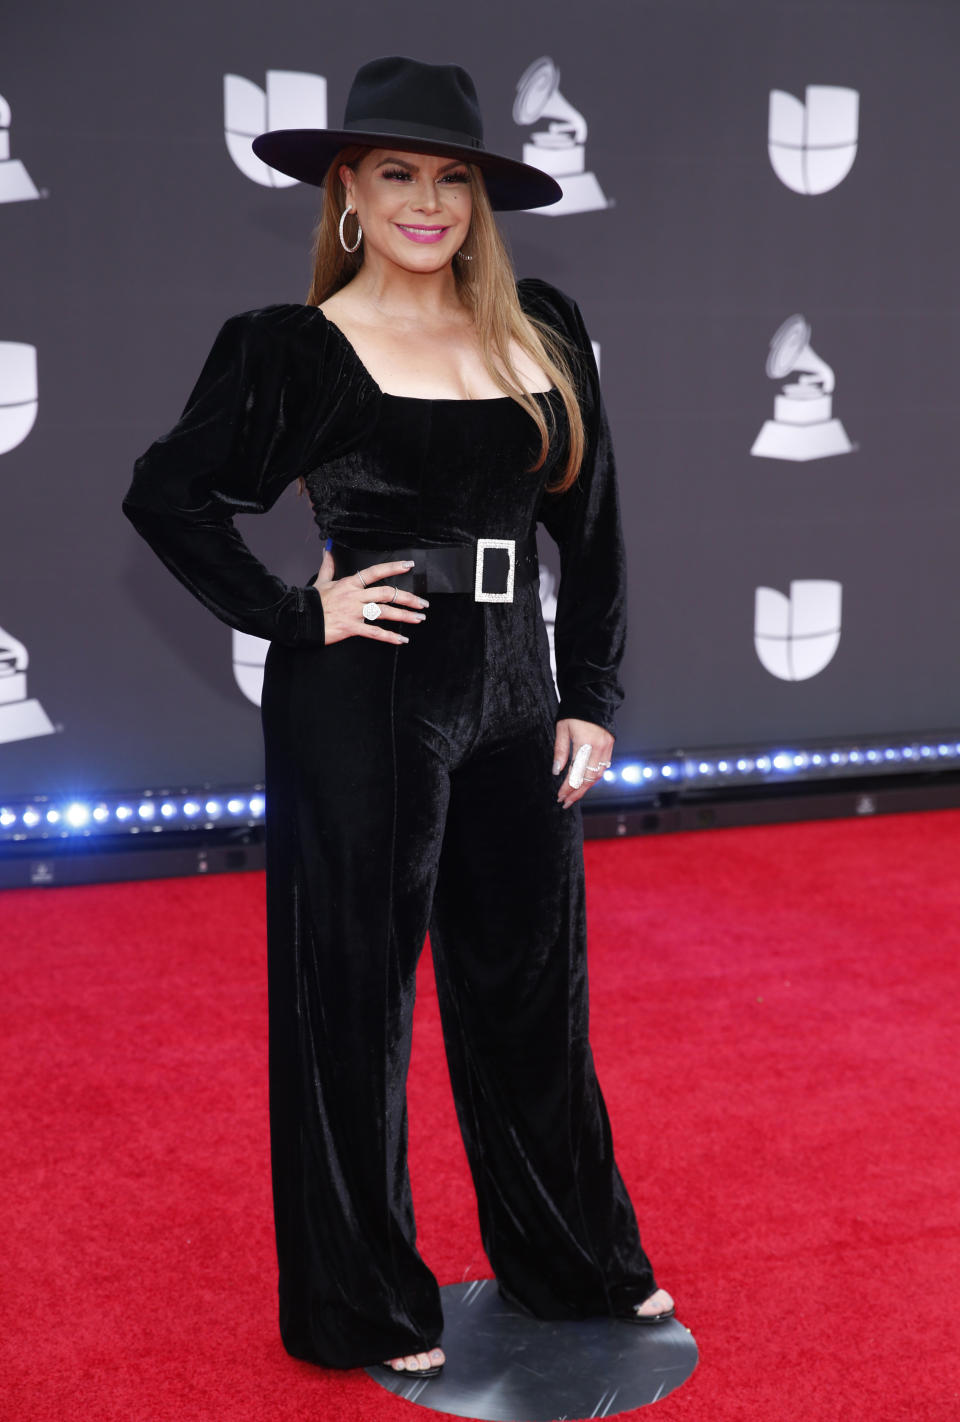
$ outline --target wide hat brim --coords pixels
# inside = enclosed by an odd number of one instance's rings
[[[273,130],[260,135],[252,141],[253,152],[267,165],[301,182],[318,186],[322,185],[330,165],[338,152],[348,145],[361,145],[401,152],[415,152],[455,158],[480,167],[492,208],[499,211],[521,210],[553,205],[563,196],[563,189],[551,176],[536,167],[473,146],[404,134],[351,129],[310,129]]]

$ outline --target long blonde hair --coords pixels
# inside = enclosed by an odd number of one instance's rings
[[[563,338],[545,323],[525,313],[520,305],[510,260],[494,216],[479,168],[468,163],[473,203],[470,230],[462,248],[473,260],[454,260],[453,267],[458,295],[473,317],[479,337],[484,366],[499,390],[517,402],[533,419],[541,436],[540,454],[531,471],[541,469],[549,452],[554,422],[548,406],[549,422],[537,400],[525,388],[509,355],[512,341],[548,375],[564,402],[569,433],[566,464],[561,478],[547,486],[553,492],[562,492],[575,481],[584,455],[585,432],[570,367],[570,354]],[[354,169],[371,148],[353,144],[342,149],[328,168],[324,186],[325,194],[321,215],[314,233],[312,282],[305,304],[318,306],[353,279],[363,264],[362,243],[355,253],[346,253],[339,239],[339,220],[346,203],[346,190],[339,173],[342,164]],[[354,239],[355,227],[347,223],[347,241]]]

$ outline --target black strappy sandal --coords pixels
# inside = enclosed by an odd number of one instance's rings
[[[671,1305],[670,1309],[654,1314],[638,1314],[634,1306],[628,1314],[618,1314],[617,1316],[633,1323],[643,1325],[655,1325],[667,1321],[675,1316],[675,1305]]]

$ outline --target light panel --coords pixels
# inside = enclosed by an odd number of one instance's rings
[[[712,790],[823,780],[836,781],[843,778],[957,770],[960,766],[960,735],[941,732],[922,740],[860,742],[817,747],[726,748],[666,756],[624,757],[605,770],[590,799],[678,796]],[[79,839],[220,829],[226,824],[256,826],[264,823],[266,803],[262,785],[244,788],[144,791],[114,795],[11,798],[0,805],[0,841]]]

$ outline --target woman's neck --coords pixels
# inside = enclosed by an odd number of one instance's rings
[[[362,268],[349,284],[350,295],[382,318],[425,325],[435,321],[449,320],[452,313],[463,313],[464,308],[458,294],[452,268],[448,265],[435,272],[427,273],[410,272],[394,263],[375,258],[366,259]]]

